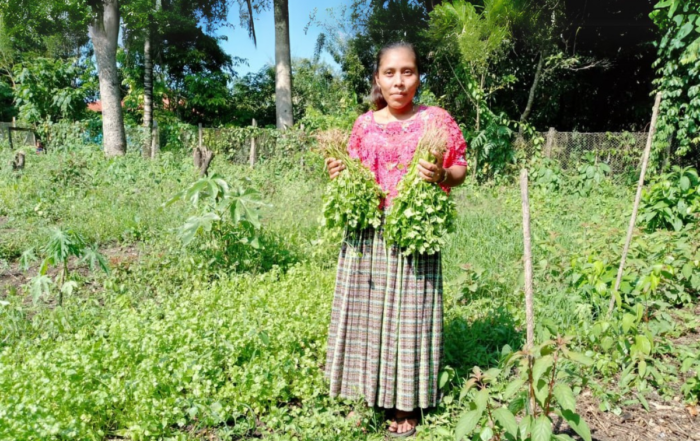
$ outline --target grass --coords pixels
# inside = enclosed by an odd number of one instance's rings
[[[263,208],[263,249],[250,254],[250,263],[236,270],[203,260],[196,246],[183,249],[174,232],[193,211],[182,203],[165,208],[161,205],[196,178],[190,156],[168,152],[155,161],[143,161],[135,152],[118,159],[104,159],[98,151],[79,150],[28,157],[27,169],[20,175],[3,168],[0,172],[0,269],[16,268],[22,251],[44,243],[49,227],[74,228],[103,249],[138,249],[139,259],[113,252],[111,275],[76,271],[78,288],[58,309],[50,300],[32,304],[27,287],[0,280],[0,439],[179,439],[363,440],[383,438],[383,417],[359,402],[329,399],[322,371],[340,234],[320,228],[322,194],[325,184],[321,160],[311,155],[271,160],[252,169],[215,159],[211,169],[231,182],[238,180],[259,189],[270,206]],[[448,399],[426,417],[417,439],[454,440],[453,429],[465,404],[457,400],[462,382],[473,366],[488,367],[498,365],[504,346],[517,350],[523,343],[522,248],[519,189],[513,184],[496,186],[467,185],[454,191],[459,213],[456,230],[444,254],[446,363],[456,372],[444,388]],[[596,301],[571,284],[570,261],[576,255],[598,255],[600,242],[615,248],[624,236],[630,188],[611,186],[587,198],[532,190],[532,207],[539,338],[556,330],[580,332],[596,319],[581,308]],[[0,164],[9,163],[9,151],[0,152]]]

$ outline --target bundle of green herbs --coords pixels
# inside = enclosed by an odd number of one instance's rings
[[[446,151],[446,134],[443,128],[431,125],[425,131],[419,142],[408,170],[397,186],[397,195],[394,199],[386,217],[384,229],[384,236],[388,245],[397,245],[406,257],[415,253],[430,255],[440,251],[445,245],[447,234],[453,231],[456,215],[456,208],[454,203],[438,184],[426,182],[418,173],[418,164],[421,159],[434,163],[443,157]]]
[[[342,161],[345,167],[336,178],[329,182],[324,198],[323,212],[325,224],[328,228],[340,227],[355,230],[371,227],[378,228],[381,223],[380,199],[384,197],[384,193],[378,185],[372,172],[357,159],[350,157],[347,151],[348,134],[338,129],[332,129],[319,133],[316,137],[321,151],[325,158],[332,158]]]

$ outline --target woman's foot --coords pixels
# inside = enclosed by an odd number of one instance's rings
[[[395,416],[388,429],[390,437],[407,437],[413,435],[418,422],[418,416],[414,411],[408,412],[397,410]]]

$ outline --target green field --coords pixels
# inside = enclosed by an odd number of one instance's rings
[[[319,226],[325,180],[321,159],[311,154],[266,161],[253,170],[216,159],[211,169],[234,187],[257,188],[263,198],[259,249],[239,242],[223,254],[206,234],[184,247],[176,232],[197,209],[183,202],[162,205],[197,179],[189,155],[165,152],[155,161],[143,161],[136,152],[119,159],[105,159],[100,151],[79,150],[28,157],[26,170],[20,173],[9,170],[10,151],[0,153],[0,358],[0,439],[32,440],[97,439],[202,439],[341,440],[384,439],[384,417],[362,403],[330,399],[322,373],[340,233]],[[611,319],[605,317],[634,196],[634,188],[605,181],[584,196],[565,184],[559,190],[533,186],[531,190],[537,341],[559,334],[572,336],[570,346],[590,359],[593,365],[565,364],[556,378],[592,395],[601,410],[619,414],[628,406],[648,406],[646,397],[695,404],[700,390],[695,308],[700,277],[698,226],[693,222],[679,231],[636,232],[618,306]],[[452,440],[457,422],[473,398],[474,390],[459,394],[474,365],[484,370],[503,365],[503,354],[520,348],[524,343],[523,252],[519,187],[514,180],[497,184],[467,184],[453,192],[459,215],[457,228],[444,255],[446,376],[444,402],[425,416],[416,439]],[[76,282],[58,306],[58,269],[50,265],[46,275],[54,284],[41,287],[37,275],[54,227],[79,233],[104,255],[111,271],[107,274],[71,258],[68,279]],[[506,368],[492,391],[500,391],[512,373]]]

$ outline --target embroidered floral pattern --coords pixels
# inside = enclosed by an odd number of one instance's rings
[[[428,122],[432,120],[446,128],[448,136],[447,152],[443,159],[443,167],[448,168],[454,165],[468,166],[465,159],[466,143],[459,127],[453,118],[444,110],[438,107],[420,106],[415,116],[408,121],[398,121],[381,124],[376,122],[372,111],[362,114],[355,122],[348,145],[348,151],[351,157],[357,158],[373,172],[378,183],[387,194],[385,205],[390,205],[397,192],[396,187],[410,164],[418,142]],[[450,188],[442,186],[443,190],[449,193]]]

